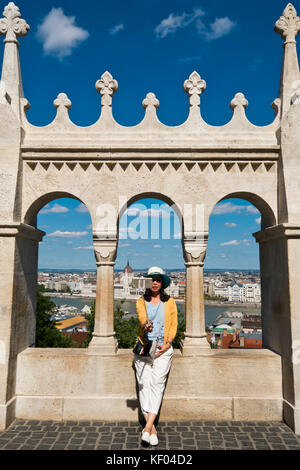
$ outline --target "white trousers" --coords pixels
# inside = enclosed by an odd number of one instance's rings
[[[173,349],[171,346],[167,351],[153,361],[147,357],[142,357],[135,355],[134,359],[134,363],[136,371],[136,375],[139,388],[139,399],[142,412],[144,415],[150,413],[158,414],[162,399],[163,393],[165,388],[166,378],[171,366],[174,353]]]

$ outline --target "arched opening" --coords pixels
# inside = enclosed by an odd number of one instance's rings
[[[90,213],[86,205],[79,199],[68,193],[58,192],[47,194],[35,201],[26,213],[25,222],[44,232],[43,241],[35,248],[36,254],[36,259],[32,261],[32,272],[36,271],[35,278],[37,282],[35,289],[36,301],[35,324],[33,328],[35,333],[32,337],[32,346],[41,347],[86,347],[89,325],[89,319],[96,295],[96,268],[92,235],[92,225]]]
[[[214,207],[210,215],[209,224],[209,236],[204,269],[205,309],[206,327],[211,347],[226,349],[240,348],[247,349],[258,349],[263,347],[262,294],[261,269],[261,262],[259,246],[252,234],[275,224],[275,216],[270,206],[257,195],[245,193],[232,193],[221,199]]]
[[[143,276],[151,266],[161,267],[171,279],[171,284],[165,291],[176,300],[179,316],[179,330],[178,337],[175,343],[175,347],[179,347],[180,335],[183,336],[184,326],[185,298],[185,270],[182,249],[182,221],[180,211],[173,201],[160,194],[144,193],[131,198],[120,210],[118,221],[118,247],[115,268],[114,283],[115,329],[120,349],[134,346],[138,323],[135,305],[138,298],[144,293],[146,288]],[[130,340],[124,340],[121,336],[126,334],[126,323],[131,326]]]

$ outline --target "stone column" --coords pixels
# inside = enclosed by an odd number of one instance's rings
[[[281,355],[282,359],[283,394],[283,417],[286,423],[293,429],[296,434],[300,434],[300,287],[300,272],[299,268],[300,258],[300,225],[284,223],[261,231],[254,234],[260,245],[260,259],[262,294],[262,322],[263,346]]]
[[[191,356],[211,353],[211,349],[206,337],[205,322],[204,295],[203,269],[208,237],[208,233],[191,233],[185,235],[183,242],[183,246],[186,270],[186,327],[185,338],[182,347],[182,354],[185,356]]]
[[[37,272],[38,258],[38,244],[45,233],[25,224],[9,223],[0,225],[0,349],[0,429],[5,429],[14,418],[15,394],[15,388],[18,354],[29,346],[34,346],[35,339],[36,321]]]
[[[90,351],[94,351],[102,355],[115,355],[117,350],[117,342],[114,330],[114,267],[117,249],[117,238],[114,236],[109,236],[106,238],[100,237],[94,233],[94,246],[97,269],[96,303],[95,306],[95,319],[93,337],[89,346]]]

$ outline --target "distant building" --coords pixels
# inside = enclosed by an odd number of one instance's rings
[[[214,295],[228,299],[228,301],[233,302],[244,302],[257,303],[261,302],[261,286],[257,283],[244,282],[242,281],[236,282],[234,279],[230,284],[226,284],[220,281],[216,281],[213,287]]]
[[[78,316],[77,317],[73,317],[62,321],[58,323],[55,325],[58,330],[62,332],[66,332],[69,333],[73,332],[76,327],[77,332],[78,331],[87,331],[88,321],[84,318],[86,317]]]

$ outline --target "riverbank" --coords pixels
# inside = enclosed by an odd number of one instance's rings
[[[245,308],[252,307],[250,308],[261,309],[261,303],[243,302],[218,301],[218,300],[205,300],[205,305],[207,306],[222,307],[227,308],[225,307]],[[48,292],[44,292],[43,295],[50,297],[62,299],[66,300],[69,299],[87,299],[89,302],[95,300],[95,296],[91,296],[76,294],[65,294]],[[135,302],[140,297],[138,296],[127,299],[115,298],[113,302],[120,302],[123,300],[126,302]],[[186,299],[177,299],[176,297],[175,301],[179,304],[184,304]]]

